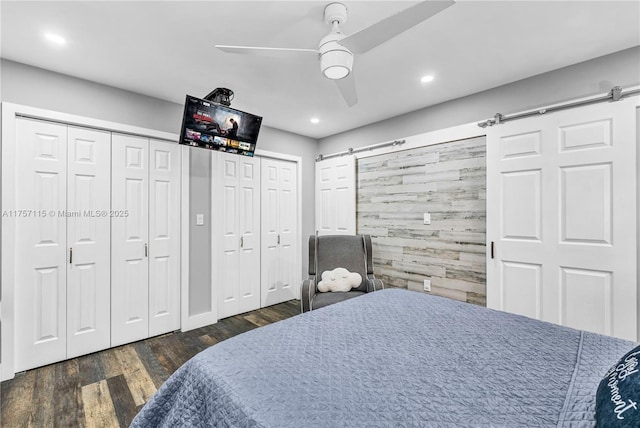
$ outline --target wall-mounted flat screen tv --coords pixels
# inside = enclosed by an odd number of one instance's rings
[[[249,156],[254,154],[261,125],[262,117],[241,111],[203,99],[187,95],[185,105],[179,143],[187,145]]]

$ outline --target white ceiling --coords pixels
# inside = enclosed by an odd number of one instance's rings
[[[315,57],[283,58],[227,54],[213,48],[214,44],[307,48],[314,48],[330,28],[323,22],[323,8],[330,1],[1,1],[1,54],[4,58],[182,104],[186,94],[204,96],[216,87],[227,87],[236,92],[232,107],[263,116],[265,125],[316,138],[320,138],[620,50],[640,45],[640,1],[461,1],[437,15],[369,52],[354,58],[359,103],[351,109],[346,105],[332,82],[322,77]],[[349,35],[417,2],[400,1],[344,1],[350,15],[341,29]],[[54,46],[42,37],[46,31],[66,37],[67,45]],[[420,83],[420,76],[433,73],[435,80],[427,84]],[[317,126],[310,123],[310,117],[319,117]]]

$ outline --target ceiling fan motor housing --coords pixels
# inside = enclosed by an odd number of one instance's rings
[[[330,3],[325,8],[325,21],[329,24],[333,26],[333,31],[323,38],[322,38],[319,44],[320,67],[323,74],[327,78],[335,80],[347,77],[351,72],[353,65],[353,53],[348,49],[340,44],[339,41],[346,36],[340,32],[339,25],[345,22],[347,18],[347,11],[345,6],[341,3]]]

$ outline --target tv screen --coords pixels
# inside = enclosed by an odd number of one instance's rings
[[[234,109],[206,100],[187,95],[185,105],[182,126],[180,136],[180,143],[193,146],[250,156],[254,154],[262,119],[261,117]]]

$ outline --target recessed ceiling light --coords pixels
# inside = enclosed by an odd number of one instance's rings
[[[62,45],[66,43],[66,40],[62,37],[58,35],[51,33],[45,33],[45,38],[51,42],[57,44]]]
[[[422,77],[421,80],[422,83],[428,83],[434,80],[434,76],[432,75],[426,75]]]
[[[314,118],[316,117],[312,118],[311,117],[310,122],[313,124],[318,124],[320,122],[319,118]]]

